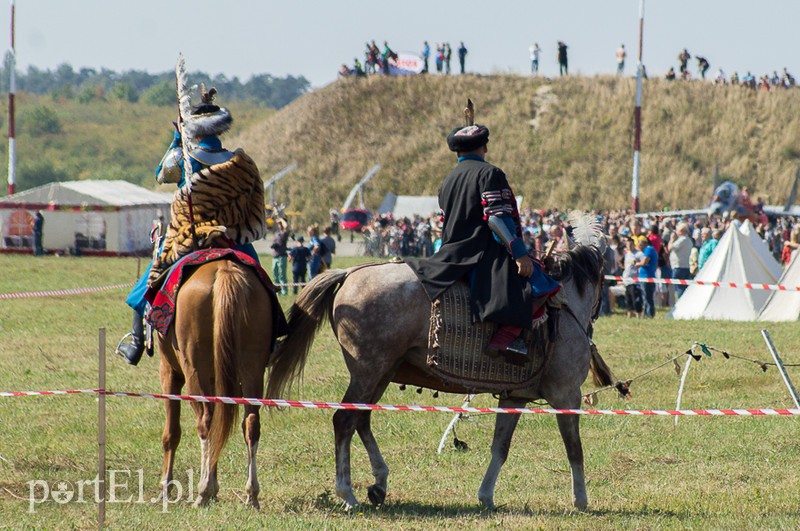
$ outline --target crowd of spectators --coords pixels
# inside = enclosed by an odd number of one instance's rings
[[[726,85],[739,86],[753,90],[762,90],[767,91],[780,88],[793,88],[796,84],[795,78],[784,67],[781,75],[775,69],[772,74],[765,74],[757,78],[749,70],[741,78],[736,71],[728,79],[722,68],[718,68],[712,80],[715,85]],[[687,80],[693,79],[689,67],[689,60],[693,58],[685,47],[677,57],[679,62],[679,70],[677,74],[674,67],[670,67],[665,75],[665,79],[671,81],[676,79]],[[704,57],[695,54],[698,75],[705,81],[706,74],[710,67],[709,61]]]
[[[704,215],[660,218],[635,216],[630,210],[595,211],[609,243],[605,263],[605,274],[625,278],[656,278],[691,279],[701,270],[734,218],[729,216],[708,217]],[[441,224],[437,215],[406,217],[397,220],[388,214],[374,217],[363,230],[365,255],[378,257],[431,256],[441,243]],[[615,306],[625,309],[630,317],[654,317],[656,306],[669,306],[671,301],[680,297],[686,287],[676,286],[672,289],[665,285],[624,280],[608,282],[601,313],[610,314]],[[572,233],[566,213],[556,210],[535,210],[527,207],[520,214],[524,242],[530,253],[538,257],[543,257],[551,241],[556,252],[568,249],[567,237]],[[755,229],[765,241],[776,260],[788,265],[792,250],[800,248],[800,224],[796,218],[787,217],[772,221],[761,215],[754,224]]]
[[[364,60],[363,65],[358,56],[354,58],[352,67],[342,63],[338,73],[338,77],[363,77],[374,74],[390,75],[390,66],[397,66],[398,54],[384,41],[382,51],[373,39],[371,42],[365,43]],[[443,75],[449,75],[451,71],[451,62],[454,51],[448,42],[436,43],[434,51],[429,45],[428,41],[424,41],[420,57],[423,66],[420,73],[426,74],[430,72],[430,60],[433,59],[437,73]],[[455,52],[459,61],[461,75],[465,73],[465,62],[468,51],[462,40]]]

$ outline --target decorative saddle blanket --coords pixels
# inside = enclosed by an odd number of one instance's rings
[[[164,337],[167,333],[174,317],[178,292],[184,280],[191,269],[212,261],[222,259],[233,260],[254,270],[270,296],[273,312],[273,337],[270,344],[273,346],[276,339],[288,333],[288,326],[282,309],[276,295],[276,288],[265,270],[251,257],[237,250],[224,248],[222,249],[203,249],[185,256],[175,263],[165,276],[164,282],[160,288],[154,287],[148,289],[145,298],[151,303],[151,308],[146,316],[146,321]]]
[[[524,331],[530,359],[527,364],[520,366],[506,362],[502,355],[494,357],[487,354],[487,347],[497,326],[493,323],[473,323],[468,285],[458,282],[432,303],[429,337],[428,362],[429,370],[446,382],[483,392],[503,392],[535,386],[547,360],[551,337],[555,337],[558,310],[549,307],[549,317],[531,331]]]

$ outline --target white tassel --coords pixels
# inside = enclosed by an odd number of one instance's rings
[[[567,219],[572,227],[572,235],[576,242],[581,245],[599,247],[603,237],[600,223],[597,217],[587,212],[577,210],[573,210],[568,213]]]

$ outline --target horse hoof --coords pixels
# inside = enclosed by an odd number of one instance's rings
[[[574,508],[579,511],[583,512],[587,511],[588,507],[588,501],[586,500],[575,500],[573,503]]]
[[[196,508],[206,507],[209,505],[211,498],[209,497],[199,496],[195,502],[193,506]]]
[[[384,488],[374,485],[368,488],[368,497],[370,501],[374,506],[378,506],[382,505],[385,500],[386,492]]]
[[[492,499],[479,499],[480,505],[485,509],[491,511],[495,511],[498,509],[497,508]]]
[[[260,505],[257,498],[252,498],[248,496],[247,501],[246,499],[246,504],[256,511],[260,511]]]

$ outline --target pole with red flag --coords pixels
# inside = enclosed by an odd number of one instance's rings
[[[9,164],[8,171],[8,195],[14,194],[15,190],[15,105],[15,41],[15,31],[14,27],[15,11],[15,5],[14,0],[11,0],[11,45],[9,67],[10,65],[9,94],[9,131],[8,160]]]

